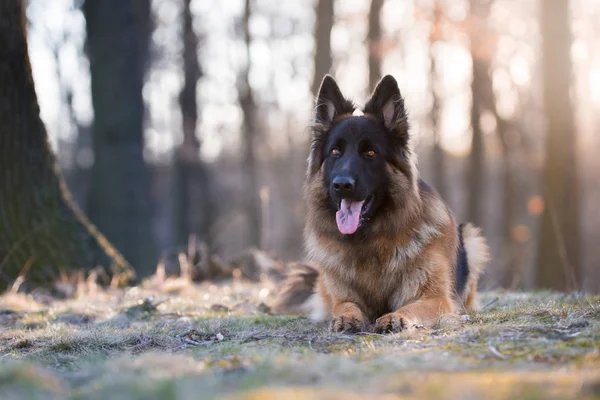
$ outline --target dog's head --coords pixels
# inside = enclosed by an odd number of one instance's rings
[[[391,216],[391,212],[402,206],[403,200],[416,189],[416,171],[408,142],[409,128],[404,102],[395,79],[388,75],[380,81],[366,105],[362,116],[354,116],[355,105],[343,96],[334,79],[330,75],[324,78],[318,94],[311,152],[309,159],[308,174],[309,181],[317,180],[321,187],[318,191],[327,218],[335,223],[340,234],[352,235],[359,231],[367,232],[371,228],[386,222],[381,219]]]

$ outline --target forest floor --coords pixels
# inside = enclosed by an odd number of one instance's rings
[[[271,315],[268,306],[277,285],[271,282],[251,283],[236,281],[226,283],[193,285],[180,280],[169,280],[160,285],[147,284],[123,290],[81,286],[69,299],[57,299],[41,294],[7,293],[0,297],[0,392],[2,398],[168,399],[223,398],[297,399],[320,398],[358,399],[376,395],[380,398],[476,399],[480,398],[535,399],[600,398],[600,297],[573,293],[486,293],[481,296],[481,311],[458,318],[448,318],[433,328],[386,335],[367,333],[355,335],[329,333],[327,325],[314,325],[304,317]]]

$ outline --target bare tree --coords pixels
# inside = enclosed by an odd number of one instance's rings
[[[150,11],[149,0],[86,0],[83,7],[86,19],[91,78],[92,98],[95,118],[92,133],[95,160],[91,173],[91,184],[88,204],[90,217],[133,265],[140,275],[147,275],[154,271],[156,261],[154,241],[152,230],[152,201],[150,172],[143,158],[144,142],[143,122],[144,118],[144,103],[142,97],[142,89],[147,62]]]
[[[210,242],[211,211],[208,172],[199,157],[201,144],[196,132],[198,118],[197,83],[202,76],[202,72],[198,58],[198,37],[194,29],[194,18],[191,11],[191,0],[183,0],[183,60],[184,84],[179,96],[179,102],[182,115],[183,140],[178,150],[174,164],[175,174],[175,199],[174,219],[177,242],[181,244],[186,243],[192,234],[197,234],[206,243]]]
[[[249,77],[251,66],[251,58],[250,49],[252,41],[249,25],[252,11],[251,6],[251,0],[246,0],[243,19],[243,25],[244,39],[246,50],[246,65],[241,75],[239,86],[239,101],[243,114],[243,146],[244,158],[243,165],[246,176],[246,212],[249,224],[248,241],[250,245],[259,247],[262,229],[261,216],[261,204],[259,194],[259,187],[258,166],[255,153],[256,145],[258,137],[257,120],[257,109],[252,88],[249,81]]]
[[[381,10],[385,0],[371,0],[370,8],[368,18],[368,25],[367,42],[369,54],[368,62],[369,68],[369,90],[373,90],[380,79],[382,75],[381,66],[382,47],[381,18]]]
[[[578,288],[579,264],[579,192],[576,150],[576,138],[570,94],[571,82],[571,66],[570,51],[572,40],[570,24],[569,0],[545,0],[539,2],[541,22],[543,73],[543,96],[545,104],[546,126],[546,159],[542,182],[543,188],[544,210],[541,220],[537,259],[537,270],[538,286],[562,290]]]
[[[440,144],[441,140],[438,123],[440,111],[440,105],[441,101],[437,86],[438,79],[437,70],[437,61],[435,51],[435,44],[443,40],[443,29],[444,11],[440,2],[436,0],[433,6],[433,18],[431,24],[429,36],[429,54],[430,64],[429,79],[431,88],[432,100],[432,105],[430,113],[433,143],[432,147],[434,184],[441,196],[446,199],[447,191],[446,187],[445,166],[445,154]]]
[[[519,127],[511,121],[507,121],[498,114],[495,104],[491,79],[488,79],[486,83],[487,89],[485,90],[492,94],[490,106],[497,123],[497,132],[501,145],[502,170],[501,175],[503,190],[502,209],[503,221],[504,251],[505,267],[503,276],[500,283],[502,287],[514,289],[522,284],[523,274],[523,270],[522,243],[517,243],[515,239],[514,230],[518,223],[518,202],[524,200],[518,190],[515,175],[517,168],[519,150],[515,148],[511,143],[509,135],[520,136]]]
[[[58,169],[54,155],[49,145],[46,130],[39,116],[40,112],[34,87],[26,40],[25,27],[21,24],[26,20],[22,1],[0,0],[0,114],[0,150],[2,154],[0,158],[0,290],[4,288],[21,274],[34,283],[46,283],[57,277],[60,271],[77,269],[90,270],[96,267],[102,267],[125,278],[131,277],[131,268],[123,258],[97,230],[73,203],[69,192]]]
[[[471,29],[470,34],[470,47],[472,59],[472,73],[473,75],[471,87],[472,100],[471,113],[471,119],[472,139],[468,165],[468,206],[467,215],[469,220],[479,225],[482,225],[482,204],[481,200],[483,185],[483,178],[485,174],[484,151],[484,147],[483,136],[480,124],[480,120],[483,109],[483,92],[486,80],[490,78],[488,77],[489,69],[489,64],[484,57],[480,57],[478,49],[482,48],[480,41],[479,33],[477,29]],[[470,0],[470,7],[472,16],[477,20],[485,20],[489,13],[491,5],[491,1],[487,0]]]
[[[312,92],[315,97],[325,74],[329,73],[332,65],[331,38],[331,32],[334,21],[334,0],[318,0],[316,8],[315,42],[316,46],[314,58],[314,75],[312,85]]]

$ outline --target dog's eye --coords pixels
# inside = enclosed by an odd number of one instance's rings
[[[339,156],[340,154],[340,150],[337,148],[333,148],[330,153],[333,156]]]
[[[371,158],[373,158],[376,154],[377,153],[373,150],[369,150],[365,152],[366,157]]]

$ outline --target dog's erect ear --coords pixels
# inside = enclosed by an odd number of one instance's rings
[[[354,112],[355,107],[352,101],[345,99],[333,77],[326,74],[322,81],[317,98],[315,113],[315,121],[316,123],[327,127],[331,125],[335,118],[340,115]]]
[[[391,75],[386,75],[377,85],[370,99],[366,104],[364,110],[364,114],[370,114],[381,121],[389,131],[407,139],[409,126],[406,111],[404,105],[404,100],[401,95],[397,82]]]
[[[312,136],[311,150],[308,162],[309,174],[316,173],[322,165],[324,159],[322,153],[327,135],[335,119],[341,115],[346,114],[352,114],[355,109],[354,103],[344,97],[333,77],[329,75],[325,75],[321,84],[317,98],[315,110],[315,124],[313,125]]]

